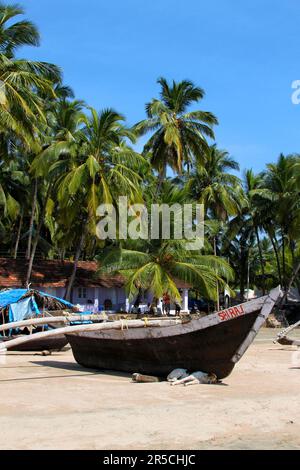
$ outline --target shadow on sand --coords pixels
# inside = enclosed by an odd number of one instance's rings
[[[63,362],[59,361],[31,361],[32,367],[40,366],[53,368],[57,370],[73,371],[79,373],[69,374],[53,375],[35,376],[14,378],[10,379],[6,379],[0,380],[0,384],[6,382],[16,382],[37,380],[52,379],[65,378],[65,379],[77,377],[94,376],[105,375],[119,377],[130,378],[131,374],[124,373],[115,371],[106,371],[102,370],[90,369],[83,367],[76,363]]]
[[[88,375],[105,375],[121,377],[131,377],[131,374],[119,371],[107,370],[96,369],[84,367],[77,363],[73,363],[67,362],[48,360],[50,361],[31,361],[31,363],[41,366],[52,367],[56,369],[60,369],[85,372],[87,376]]]

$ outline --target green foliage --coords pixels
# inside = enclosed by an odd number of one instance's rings
[[[199,111],[187,112],[188,107],[192,104],[196,103],[204,97],[204,90],[196,86],[190,81],[185,80],[178,83],[174,82],[170,85],[163,77],[157,80],[161,88],[160,95],[160,99],[153,99],[150,103],[146,104],[146,109],[147,119],[141,121],[134,126],[134,131],[139,135],[143,135],[150,132],[154,132],[144,147],[144,155],[150,152],[152,165],[163,177],[168,165],[176,172],[181,174],[184,167],[190,168],[197,162],[204,163],[206,159],[205,156],[208,149],[207,137],[214,139],[212,127],[218,123],[217,119],[212,113],[204,111]]]
[[[189,284],[203,296],[213,300],[228,283],[243,295],[247,286],[266,290],[280,283],[287,287],[300,261],[300,155],[281,155],[260,174],[247,170],[242,181],[237,175],[239,167],[235,159],[212,143],[217,119],[211,112],[194,109],[205,95],[204,90],[188,80],[167,82],[165,78],[158,78],[160,95],[146,104],[146,118],[129,128],[123,115],[110,108],[98,111],[75,98],[73,90],[62,82],[60,68],[52,64],[16,58],[16,53],[21,46],[38,46],[40,38],[37,27],[22,16],[24,12],[22,6],[0,4],[0,233],[2,254],[23,253],[36,243],[42,256],[58,258],[99,259],[101,272],[120,272],[127,278],[127,290],[133,298],[141,288],[150,289],[157,298],[167,291],[175,299],[179,299],[178,282]],[[101,203],[117,203],[119,196],[127,196],[128,204],[143,203],[149,208],[152,203],[165,204],[203,203],[205,207],[205,242],[201,253],[188,251],[185,240],[100,241],[96,238],[97,208]],[[137,138],[150,135],[141,154],[136,151]],[[293,282],[300,289],[299,273]],[[172,177],[167,177],[167,168],[172,170]]]
[[[180,300],[181,297],[175,282],[182,281],[193,287],[205,297],[216,301],[217,293],[217,284],[223,287],[228,287],[223,278],[233,279],[233,273],[227,262],[220,257],[198,254],[189,251],[186,246],[187,242],[183,240],[149,240],[140,246],[140,251],[133,249],[119,248],[109,249],[100,259],[101,264],[100,273],[115,272],[121,273],[127,280],[126,286],[131,300],[138,294],[139,289],[150,290],[156,299],[161,297],[167,291],[174,300]]]

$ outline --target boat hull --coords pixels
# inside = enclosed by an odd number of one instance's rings
[[[236,352],[246,339],[260,312],[259,308],[258,310],[230,321],[221,322],[210,327],[184,331],[180,324],[177,328],[178,334],[170,334],[154,337],[146,333],[137,338],[134,333],[130,335],[128,330],[112,334],[112,338],[107,335],[83,333],[66,335],[71,346],[75,360],[84,367],[122,371],[132,373],[137,372],[150,375],[165,376],[177,368],[184,368],[193,371],[214,372],[220,380],[230,374],[235,364],[233,358]],[[139,330],[155,330],[155,328],[145,328]]]
[[[43,339],[43,338],[34,340],[34,333],[31,340],[23,344],[17,346],[10,349],[12,351],[19,351],[37,352],[46,350],[51,351],[58,351],[65,347],[69,343],[65,336],[58,334],[52,337]],[[9,342],[10,340],[15,339],[19,337],[19,335],[14,335],[14,336],[3,338],[1,338],[1,341]]]

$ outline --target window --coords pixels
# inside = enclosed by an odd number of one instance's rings
[[[87,295],[87,291],[85,287],[82,287],[78,288],[78,298],[82,299],[86,299]]]

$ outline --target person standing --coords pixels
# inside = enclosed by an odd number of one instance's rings
[[[181,311],[181,306],[179,302],[175,302],[175,312],[176,316],[179,316]]]
[[[163,315],[165,315],[169,316],[170,314],[170,297],[168,293],[164,293],[163,296]]]

